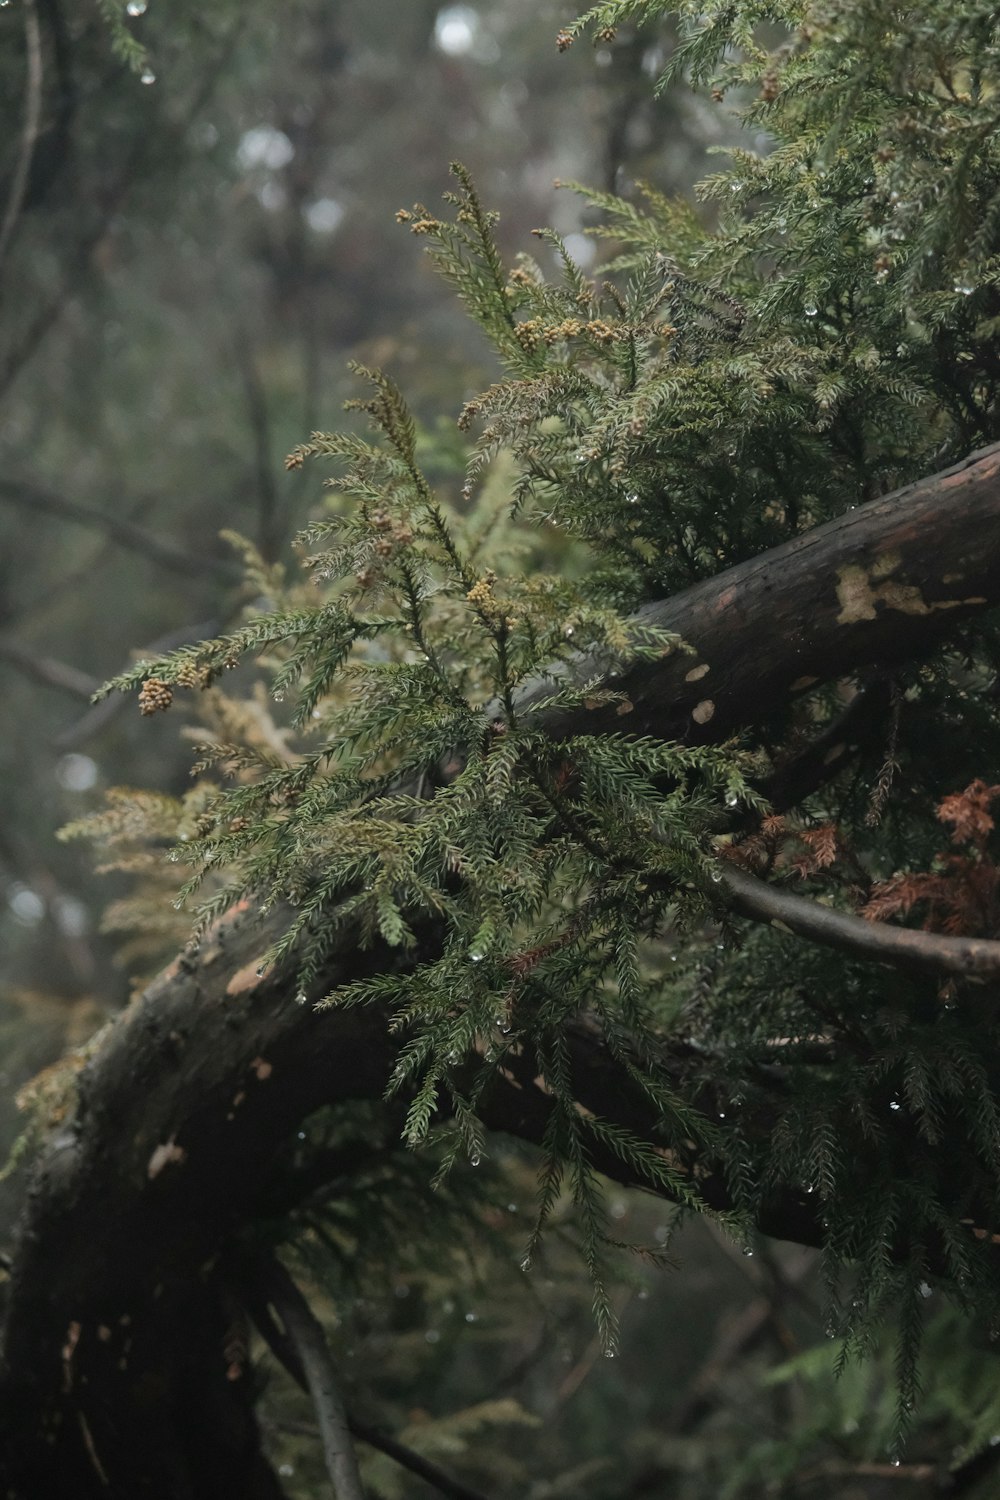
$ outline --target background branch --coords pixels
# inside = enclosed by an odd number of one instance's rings
[[[22,0],[24,10],[26,65],[24,121],[17,159],[12,177],[3,219],[0,223],[0,270],[6,257],[25,199],[32,159],[40,128],[43,66],[40,28],[35,0]]]
[[[365,1500],[364,1493],[339,1383],[322,1328],[302,1294],[280,1262],[273,1258],[265,1271],[268,1299],[278,1314],[290,1343],[294,1347],[316,1411],[326,1463],[336,1500]]]

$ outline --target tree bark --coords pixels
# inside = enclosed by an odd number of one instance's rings
[[[214,928],[196,953],[180,955],[112,1027],[81,1072],[77,1106],[36,1165],[18,1237],[7,1301],[0,1369],[0,1490],[11,1500],[81,1500],[119,1495],[133,1500],[270,1500],[281,1488],[260,1452],[249,1379],[226,1379],[221,1261],[228,1244],[260,1211],[264,1170],[306,1116],[325,1104],[382,1096],[397,1045],[377,1008],[316,1012],[293,1002],[291,965],[259,972],[260,960],[288,913],[273,912],[263,921],[246,905]],[[645,733],[705,743],[754,724],[821,681],[928,652],[960,621],[1000,602],[1000,445],[934,477],[860,508],[785,545],[642,612],[641,618],[677,632],[693,651],[635,665],[581,659],[559,673],[625,693],[634,710],[622,717],[614,707],[555,713],[534,708],[551,690],[551,680],[523,693],[518,706],[556,738],[579,733]],[[580,1103],[655,1140],[655,1119],[583,1022],[570,1036],[574,1084]],[[486,1124],[538,1142],[552,1107],[527,1058],[491,1091],[484,1108]],[[434,957],[441,935],[427,924],[408,954],[380,946],[359,952],[347,932],[330,958],[316,994],[348,980]],[[814,1244],[821,1232],[805,1195],[792,1189],[766,1206],[761,1228]],[[726,1207],[726,1188],[711,1163],[700,1163],[696,1186],[708,1206]],[[691,1060],[679,1044],[663,1058],[681,1079]],[[621,1178],[621,1163],[595,1148],[594,1166]]]

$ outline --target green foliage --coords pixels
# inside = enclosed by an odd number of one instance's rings
[[[140,0],[135,9],[129,8],[127,14],[121,0],[96,0],[97,7],[109,32],[113,52],[133,73],[142,74],[148,67],[148,55],[146,49],[134,34],[129,18],[143,14],[148,7]]]
[[[560,666],[581,650],[618,660],[682,649],[684,644],[638,628],[626,613],[643,600],[679,589],[999,437],[995,338],[1000,309],[1000,167],[995,120],[1000,68],[992,7],[932,0],[889,14],[879,5],[667,5],[615,0],[592,10],[563,36],[678,11],[683,35],[667,69],[744,100],[744,121],[766,137],[702,186],[717,226],[648,189],[639,203],[588,193],[617,252],[599,286],[585,276],[553,233],[508,272],[468,174],[457,166],[448,217],[400,211],[492,343],[505,374],[462,410],[461,429],[479,425],[461,495],[440,495],[424,477],[417,428],[395,384],[379,371],[357,370],[371,393],[350,405],[371,430],[315,435],[288,462],[333,462],[330,507],[303,537],[319,598],[291,597],[259,569],[274,604],[221,639],[140,664],[109,687],[144,689],[148,707],[163,706],[174,685],[207,685],[247,654],[260,656],[275,701],[291,700],[289,754],[223,736],[203,746],[200,770],[231,774],[204,805],[205,826],[174,850],[194,868],[185,897],[210,876],[202,926],[247,892],[294,912],[271,958],[296,954],[302,996],[314,992],[344,928],[396,954],[380,973],[322,996],[321,1005],[379,1004],[402,1045],[389,1092],[406,1100],[405,1138],[416,1145],[447,1119],[441,1170],[486,1152],[476,1107],[491,1079],[529,1052],[554,1099],[541,1181],[539,1225],[570,1182],[603,1336],[615,1337],[601,1266],[611,1239],[591,1162],[594,1144],[613,1152],[637,1179],[697,1208],[691,1159],[720,1162],[747,1217],[780,1191],[817,1199],[827,1238],[831,1324],[847,1354],[866,1353],[890,1308],[898,1323],[899,1443],[916,1395],[922,1285],[938,1281],[988,1322],[1000,1313],[990,1227],[1000,1223],[1000,1147],[991,992],[965,985],[956,1002],[928,984],[813,953],[772,930],[721,931],[711,877],[719,838],[757,820],[764,804],[747,777],[829,723],[841,704],[825,689],[749,747],[700,749],[629,735],[626,699],[620,735],[552,741],[518,707],[519,688],[543,674],[553,679],[548,709],[608,701],[592,683],[570,688]],[[993,680],[997,646],[989,629],[895,681],[897,712],[907,724],[906,793],[871,816],[885,742],[825,785],[801,810],[802,827],[836,822],[854,866],[832,899],[926,856],[938,801],[962,765],[954,740],[971,682]],[[657,1150],[575,1105],[568,1044],[581,1011],[593,1018],[628,1083],[642,1089],[660,1120]],[[593,558],[580,579],[543,571],[541,527],[555,525]],[[995,699],[980,706],[972,779],[1000,749]],[[681,1084],[660,1065],[668,1037],[696,1043],[697,1061]],[[501,514],[488,477],[498,461],[511,476],[512,516]],[[516,548],[536,548],[530,573],[517,571]]]

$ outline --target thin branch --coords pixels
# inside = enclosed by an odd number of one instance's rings
[[[410,1448],[378,1430],[351,1417],[350,1422],[351,1432],[361,1441],[381,1452],[421,1478],[451,1500],[485,1500],[480,1492],[474,1490],[457,1480]]]
[[[23,0],[25,24],[26,69],[24,121],[19,152],[12,179],[0,232],[0,267],[4,260],[24,202],[31,164],[40,128],[43,67],[40,29],[35,0]]]
[[[122,696],[107,698],[92,706],[77,720],[52,739],[53,748],[63,751],[77,747],[92,738],[103,729],[128,706],[130,700]],[[154,658],[179,647],[212,638],[220,628],[218,620],[209,620],[169,632],[129,654],[131,661],[145,657]]]
[[[421,1455],[378,1430],[359,1422],[352,1417],[350,1421],[351,1432],[362,1442],[384,1454],[440,1492],[451,1500],[486,1500],[481,1493],[454,1479]],[[272,1424],[277,1430],[315,1439],[319,1436],[318,1428],[309,1424],[281,1418]]]
[[[102,532],[123,547],[141,554],[155,564],[182,575],[207,574],[229,583],[237,581],[240,575],[239,567],[233,562],[181,547],[157,537],[137,524],[89,505],[65,497],[25,480],[0,478],[0,498],[37,513],[44,512]]]
[[[349,1415],[348,1424],[352,1434],[367,1445],[383,1453],[404,1468],[421,1478],[450,1500],[485,1500],[480,1493],[470,1488],[415,1451],[384,1432]],[[304,1366],[295,1346],[278,1325],[254,1274],[240,1279],[240,1295],[246,1298],[248,1311],[262,1338],[288,1373],[302,1389],[308,1389]],[[305,1429],[303,1425],[284,1422],[282,1428],[318,1438],[318,1428]]]
[[[280,1262],[274,1259],[267,1268],[268,1298],[284,1325],[285,1332],[297,1355],[316,1410],[327,1468],[336,1500],[365,1500],[364,1493],[339,1384],[322,1328],[299,1289]]]
[[[270,420],[266,395],[248,336],[242,323],[237,323],[235,349],[246,405],[247,419],[254,451],[258,508],[258,545],[265,560],[273,562],[277,554],[279,540],[277,522],[279,511],[279,499],[272,458]]]
[[[861,958],[927,973],[986,978],[1000,975],[1000,941],[946,936],[920,930],[898,928],[841,912],[777,887],[730,865],[722,872],[722,885],[736,914],[784,928],[808,940]]]
[[[779,763],[771,774],[756,785],[775,812],[782,812],[796,805],[842,771],[857,750],[869,742],[875,729],[880,725],[891,700],[890,683],[883,677],[877,677],[860,688],[842,711],[812,740],[789,759]]]
[[[0,637],[0,660],[5,661],[29,678],[46,686],[52,687],[88,702],[100,685],[98,680],[70,665],[49,657],[37,656],[25,647],[14,641]]]
[[[246,15],[241,15],[231,27],[218,53],[206,70],[189,106],[180,117],[161,124],[157,130],[139,132],[116,179],[103,196],[100,213],[69,253],[66,271],[59,286],[30,322],[21,337],[0,362],[0,399],[4,396],[61,316],[81,281],[91,270],[92,253],[123,206],[134,182],[138,179],[153,141],[161,148],[171,140],[179,141],[185,138],[192,122],[207,102],[246,25]]]

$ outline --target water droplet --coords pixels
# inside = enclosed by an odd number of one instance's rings
[[[262,977],[265,972],[265,966],[259,966],[256,971],[257,977]]]
[[[465,1321],[468,1323],[473,1323],[478,1321],[478,1314],[470,1311],[465,1314]]]
[[[892,1467],[901,1467],[901,1461],[898,1457],[891,1459]]]
[[[817,316],[818,312],[818,307],[812,303],[805,304],[803,309],[805,316],[812,318]]]
[[[566,637],[572,637],[574,633],[574,628],[571,626],[566,626],[564,633]]]
[[[273,697],[275,702],[284,702],[284,693],[281,689],[273,693]]]
[[[168,854],[168,858],[169,862],[174,863],[178,862],[179,856],[177,850],[171,850]]]
[[[153,70],[148,66],[144,67],[140,75],[140,82],[144,85],[152,85],[156,80],[156,76]]]
[[[183,908],[183,900],[180,898],[173,900],[172,905],[174,909],[179,910]]]
[[[484,956],[483,952],[476,950],[469,950],[469,959],[474,963],[481,962]]]
[[[522,1272],[526,1274],[530,1272],[532,1268],[532,1258],[530,1254],[524,1256],[520,1262],[520,1268]]]
[[[754,1254],[752,1247],[748,1246],[744,1246],[742,1252],[745,1257],[752,1257]]]
[[[143,15],[147,9],[147,0],[128,0],[126,7],[127,14],[131,17],[138,17]]]
[[[299,992],[295,998],[295,1003],[299,1005],[305,1005],[307,1002],[307,995],[303,992]]]
[[[725,800],[726,806],[731,808],[737,806],[738,802],[738,797],[735,792],[731,792],[726,795]]]
[[[898,1111],[902,1108],[898,1100],[891,1100],[889,1106],[890,1110],[894,1111]]]
[[[919,1292],[922,1297],[927,1298],[932,1295],[932,1288],[926,1281],[919,1283]]]
[[[473,1167],[477,1167],[481,1161],[481,1155],[478,1150],[474,1150],[469,1156],[470,1163]]]
[[[721,869],[715,867],[710,873],[711,878],[714,883],[720,883],[723,877]]]
[[[955,282],[953,287],[954,291],[964,296],[970,296],[975,289],[973,286],[959,282]]]
[[[726,1116],[725,1112],[720,1111],[718,1117],[721,1120],[725,1120]]]
[[[631,505],[637,505],[639,496],[633,493],[629,493],[626,497],[627,502]]]

